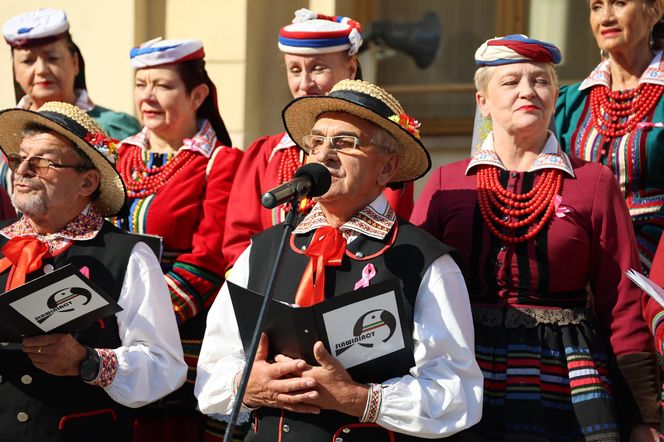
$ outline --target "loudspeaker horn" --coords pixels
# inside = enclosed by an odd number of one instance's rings
[[[437,14],[428,10],[418,22],[398,23],[387,21],[377,21],[371,22],[363,36],[366,48],[366,42],[375,42],[401,51],[413,58],[417,66],[422,69],[426,68],[433,62],[439,46],[441,30],[440,22]]]

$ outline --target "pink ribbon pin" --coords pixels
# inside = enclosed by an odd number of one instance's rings
[[[368,287],[370,281],[376,274],[376,270],[374,266],[370,263],[363,268],[362,273],[362,278],[355,284],[354,289],[356,290],[364,287]]]
[[[200,135],[198,135],[191,138],[187,138],[183,139],[183,145],[188,147],[191,151],[203,154],[205,154],[205,148],[208,147],[207,139]]]
[[[79,270],[81,274],[82,274],[87,278],[89,279],[90,271],[88,267],[86,266],[84,266]]]
[[[570,211],[572,210],[565,206],[561,205],[562,198],[560,195],[556,195],[553,197],[555,210],[555,215],[560,218],[564,217],[566,213],[572,212]]]
[[[640,122],[636,124],[636,127],[641,129],[646,128],[664,128],[664,123],[660,122]]]

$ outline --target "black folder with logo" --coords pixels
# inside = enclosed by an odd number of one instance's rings
[[[20,342],[23,337],[52,333],[66,332],[71,333],[83,330],[98,320],[122,310],[120,306],[100,288],[80,272],[72,264],[63,267],[4,293],[0,297],[0,342]]]
[[[304,360],[311,365],[318,365],[313,354],[314,343],[319,340],[323,342],[330,353],[339,360],[357,382],[380,382],[393,377],[405,375],[414,364],[412,337],[412,319],[404,312],[404,300],[398,280],[391,280],[340,295],[310,307],[300,307],[275,300],[271,301],[264,331],[270,339],[270,357],[279,354]],[[256,326],[258,316],[264,297],[252,291],[227,282],[245,352],[247,352]]]

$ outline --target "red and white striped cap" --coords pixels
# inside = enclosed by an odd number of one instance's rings
[[[130,50],[130,65],[136,69],[157,66],[167,64],[180,63],[185,61],[204,58],[205,54],[202,40],[186,39],[188,40],[162,40],[162,38],[158,37]]]
[[[492,66],[524,62],[546,62],[556,64],[560,63],[563,58],[559,49],[551,43],[531,38],[521,34],[513,34],[505,36],[489,39],[478,48],[475,54],[475,61],[478,66]]]
[[[328,16],[305,9],[296,10],[293,23],[280,29],[278,40],[278,47],[282,52],[296,54],[320,54],[347,51],[350,56],[357,53],[363,42],[360,23],[347,17],[339,16]]]

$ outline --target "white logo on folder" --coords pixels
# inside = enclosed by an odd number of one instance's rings
[[[405,347],[394,290],[380,295],[344,306],[323,314],[324,323],[332,355],[339,360],[345,368],[350,368],[363,363],[392,353]]]

